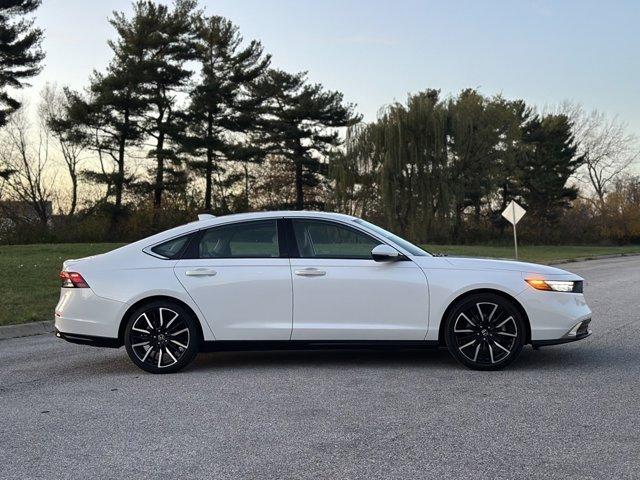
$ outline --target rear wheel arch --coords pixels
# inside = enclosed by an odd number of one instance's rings
[[[529,344],[531,341],[531,327],[529,318],[524,308],[516,298],[509,294],[501,290],[486,288],[479,289],[475,289],[465,292],[454,299],[447,307],[440,320],[438,340],[439,346],[445,346],[445,326],[448,316],[455,306],[470,296],[478,294],[487,293],[494,294],[500,296],[511,303],[522,315],[526,330],[525,344]]]
[[[181,307],[191,314],[194,319],[198,329],[199,338],[200,342],[204,341],[204,336],[200,319],[193,309],[186,303],[174,297],[159,295],[147,297],[137,301],[129,307],[120,320],[118,336],[118,340],[121,346],[124,344],[124,336],[128,320],[132,314],[134,312],[142,306],[153,302],[162,301],[179,305]]]

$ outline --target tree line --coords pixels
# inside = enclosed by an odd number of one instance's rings
[[[578,105],[565,102],[552,111],[539,112],[521,100],[509,100],[499,95],[488,97],[473,89],[466,89],[454,96],[443,97],[438,90],[432,89],[408,96],[406,103],[395,103],[386,107],[376,121],[350,127],[345,146],[331,164],[335,184],[334,199],[339,210],[373,219],[402,234],[421,242],[473,242],[504,239],[508,222],[500,215],[513,199],[527,209],[526,237],[529,241],[573,243],[608,240],[625,241],[640,241],[640,229],[627,229],[624,236],[614,232],[612,226],[621,219],[614,201],[622,190],[634,191],[638,184],[638,178],[623,175],[638,157],[639,150],[634,136],[627,133],[625,124],[595,111],[587,113]],[[584,226],[580,236],[575,234],[578,224]]]
[[[505,229],[500,214],[511,200],[519,201],[542,226],[550,227],[577,196],[578,188],[568,185],[570,178],[584,162],[584,156],[578,153],[569,118],[564,114],[537,114],[522,101],[509,101],[499,96],[488,98],[469,88],[454,97],[442,99],[438,90],[429,90],[409,96],[406,104],[397,103],[388,107],[378,120],[352,129],[344,153],[333,166],[337,180],[336,198],[342,209],[369,217],[376,217],[392,228],[420,241],[435,237],[446,240],[476,236],[482,229],[484,221],[494,222],[498,228]]]
[[[623,176],[638,155],[636,139],[619,120],[566,103],[551,111],[540,112],[523,101],[484,95],[470,88],[448,97],[433,89],[409,95],[406,102],[387,105],[375,121],[365,123],[341,93],[310,82],[306,73],[291,73],[274,68],[260,40],[245,41],[236,25],[221,16],[207,15],[194,0],[177,0],[169,6],[148,0],[135,1],[131,15],[115,12],[109,20],[117,35],[109,43],[111,59],[105,70],[92,72],[84,89],[45,87],[36,109],[36,125],[7,87],[18,88],[40,71],[42,31],[30,19],[40,0],[8,0],[0,9],[0,135],[0,199],[16,199],[31,205],[41,229],[15,218],[4,240],[130,240],[192,218],[197,211],[221,214],[264,209],[327,209],[360,215],[420,242],[469,242],[505,239],[506,224],[499,214],[512,199],[528,209],[525,228],[531,241],[630,241],[640,239],[640,229],[614,230],[620,220],[621,192],[633,192],[638,179]],[[60,213],[53,221],[48,202],[54,200]],[[583,224],[581,239],[569,234]]]

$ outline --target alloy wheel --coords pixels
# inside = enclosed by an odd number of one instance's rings
[[[474,364],[482,366],[491,366],[501,363],[511,355],[518,345],[518,323],[512,314],[496,302],[474,302],[458,314],[454,321],[453,328],[453,333],[455,341],[455,347],[463,357]]]
[[[134,320],[130,330],[130,346],[133,353],[142,364],[161,369],[176,365],[188,350],[191,340],[191,336],[186,319],[173,309],[165,307],[156,307],[143,312]]]

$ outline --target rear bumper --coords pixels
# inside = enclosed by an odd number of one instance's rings
[[[98,296],[89,288],[62,288],[60,298],[55,310],[55,326],[56,330],[67,335],[92,338],[118,338],[119,332],[120,320],[128,307],[127,304]]]
[[[55,336],[71,343],[101,347],[118,348],[122,345],[118,338],[112,338],[78,334],[66,333],[59,331],[56,327],[55,332]]]

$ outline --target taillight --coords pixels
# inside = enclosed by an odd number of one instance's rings
[[[82,275],[76,272],[71,272],[61,271],[59,275],[61,282],[61,288],[89,288],[89,286],[82,276]]]

